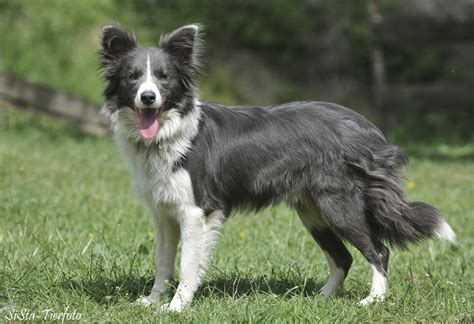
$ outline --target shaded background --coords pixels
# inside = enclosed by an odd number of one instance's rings
[[[364,114],[384,131],[390,139],[415,151],[427,144],[432,148],[450,144],[460,146],[460,156],[472,155],[474,104],[474,0],[445,1],[441,0],[407,1],[403,0],[359,1],[301,0],[222,1],[218,0],[147,0],[139,1],[117,0],[83,0],[79,1],[49,0],[24,1],[0,0],[0,70],[100,104],[102,83],[97,67],[98,36],[102,25],[113,20],[136,32],[140,45],[151,46],[157,44],[161,34],[188,23],[199,22],[204,24],[206,47],[204,72],[200,84],[203,99],[228,104],[252,104],[267,105],[296,100],[325,100],[346,105]]]

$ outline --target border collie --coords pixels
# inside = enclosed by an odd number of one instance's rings
[[[147,305],[159,301],[174,275],[174,265],[178,242],[182,242],[179,285],[170,303],[162,306],[163,310],[180,311],[191,302],[204,274],[217,238],[218,229],[233,210],[239,208],[255,211],[285,200],[295,210],[303,224],[324,252],[330,269],[329,280],[319,293],[326,298],[334,293],[347,276],[353,258],[342,242],[349,242],[362,253],[372,268],[372,285],[369,295],[360,302],[363,306],[382,299],[386,295],[389,250],[383,243],[405,248],[407,243],[433,237],[454,242],[455,233],[436,209],[426,203],[407,201],[401,181],[401,169],[407,160],[400,148],[388,143],[380,131],[365,118],[351,110],[335,104],[323,102],[295,102],[269,107],[232,107],[199,101],[196,86],[201,46],[200,25],[188,25],[162,36],[157,47],[139,48],[135,35],[116,25],[102,27],[100,65],[105,81],[105,111],[110,117],[114,138],[131,171],[134,190],[152,214],[156,227],[156,272],[154,284],[149,296],[140,298],[137,302]]]

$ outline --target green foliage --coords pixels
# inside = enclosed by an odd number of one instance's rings
[[[407,144],[419,143],[420,144],[424,143],[431,146],[444,143],[453,145],[457,143],[461,145],[466,145],[474,143],[474,131],[472,125],[474,118],[474,110],[446,107],[445,111],[432,111],[428,109],[423,109],[413,105],[411,105],[404,108],[399,119],[404,122],[393,126],[391,131],[390,138],[393,142]]]
[[[96,56],[98,27],[100,23],[107,19],[107,14],[114,10],[113,2],[108,0],[100,1],[89,0],[79,1],[48,0],[26,1],[18,1],[2,0],[0,6],[1,14],[0,27],[2,31],[0,38],[2,46],[2,53],[0,57],[0,69],[24,76],[33,81],[44,83],[71,93],[88,98],[95,101],[99,101],[99,96],[102,85],[97,72],[97,61]]]
[[[388,82],[393,83],[415,83],[436,81],[443,77],[446,73],[443,64],[443,58],[445,55],[446,49],[438,47],[430,48],[418,48],[398,46],[389,46],[385,49],[387,53],[396,53],[392,54],[386,55],[386,71],[388,78]]]
[[[205,99],[209,101],[214,102],[231,105],[236,104],[238,96],[235,88],[232,84],[233,81],[230,75],[224,70],[218,68],[213,70],[211,74],[205,75],[200,83],[200,91],[205,95]],[[213,96],[209,96],[210,93]]]
[[[52,308],[57,312],[76,309],[85,321],[106,321],[221,322],[248,321],[289,322],[446,321],[472,322],[474,237],[473,162],[437,162],[424,159],[414,159],[407,170],[410,181],[409,198],[436,204],[458,234],[459,249],[437,241],[428,241],[412,247],[410,253],[392,249],[390,267],[390,289],[387,301],[368,307],[356,305],[370,290],[370,270],[360,253],[353,248],[354,263],[344,287],[334,298],[324,301],[318,299],[317,293],[327,278],[327,265],[323,254],[292,211],[282,206],[266,210],[256,215],[239,215],[229,220],[223,230],[208,274],[191,307],[182,314],[161,314],[155,306],[147,308],[130,304],[137,296],[149,292],[153,281],[153,222],[131,193],[128,171],[110,139],[78,135],[74,129],[45,117],[39,122],[29,114],[7,109],[2,105],[0,112],[0,216],[2,223],[0,230],[0,316],[7,316],[12,309],[30,309],[33,313]]]
[[[311,45],[311,36],[314,30],[316,20],[310,16],[316,11],[313,2],[301,0],[290,2],[286,0],[238,1],[202,0],[198,1],[186,0],[154,0],[129,2],[125,0],[118,0],[119,5],[128,6],[133,14],[131,18],[135,26],[146,26],[144,32],[146,43],[157,44],[161,31],[168,31],[185,24],[199,22],[205,26],[207,55],[212,58],[216,54],[221,54],[230,51],[248,51],[257,55],[278,72],[287,76],[289,72],[293,80],[300,79],[305,67],[299,64],[294,64],[296,58],[302,61],[309,59]]]
[[[272,104],[285,101],[330,98],[323,93],[325,80],[346,79],[358,85],[367,85],[361,94],[354,93],[343,99],[343,103],[353,107],[367,106],[370,99],[371,70],[370,55],[370,27],[367,8],[368,0],[357,1],[305,0],[222,1],[218,0],[100,0],[65,1],[61,0],[0,0],[0,69],[100,103],[102,84],[97,67],[98,38],[101,25],[111,21],[116,21],[136,31],[141,45],[152,46],[157,44],[161,34],[185,24],[198,22],[204,24],[206,33],[205,72],[200,84],[204,100],[235,104],[248,103]],[[438,46],[411,47],[394,46],[385,48],[388,83],[429,82],[446,79],[462,82],[473,81],[471,70],[445,63],[450,49]],[[434,127],[440,138],[448,137],[450,141],[460,139],[465,142],[472,139],[473,134],[468,111],[419,113],[409,107],[402,107],[405,113],[404,122],[394,128],[393,138],[426,140]],[[388,14],[406,4],[407,0],[383,0],[382,12]],[[247,61],[236,62],[241,54],[251,58]],[[239,73],[245,68],[250,71],[243,79]],[[262,88],[262,96],[256,90]],[[341,86],[341,92],[347,91]]]
[[[342,36],[339,41],[344,43],[342,58],[340,69],[341,72],[363,82],[370,82],[371,78],[370,45],[370,27],[367,7],[368,1],[364,0],[362,1],[321,1],[323,7],[329,14],[328,23],[330,27],[338,26],[339,31]]]
[[[290,2],[285,0],[247,1],[233,2],[229,1],[207,0],[196,1],[186,0],[161,1],[156,0],[140,1],[113,0],[97,1],[88,0],[79,2],[73,1],[51,0],[25,1],[0,0],[0,27],[11,32],[1,34],[0,38],[3,48],[0,57],[0,69],[22,75],[31,80],[51,85],[59,89],[91,99],[98,102],[101,85],[96,66],[97,38],[101,24],[111,21],[120,21],[125,27],[136,30],[141,45],[156,45],[161,34],[188,23],[199,22],[204,24],[207,35],[206,39],[207,57],[224,54],[229,51],[246,51],[261,57],[265,63],[287,79],[288,83],[301,83],[308,78],[307,69],[304,64],[294,64],[311,60],[314,55],[314,33],[323,33],[325,2],[304,1]],[[313,15],[320,15],[323,19],[314,19]],[[224,92],[235,91],[227,88]],[[218,98],[223,95],[217,92]],[[358,6],[345,6],[353,8]]]

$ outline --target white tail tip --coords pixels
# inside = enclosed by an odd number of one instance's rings
[[[456,240],[456,235],[455,233],[449,224],[444,220],[442,220],[442,221],[438,226],[435,231],[435,236],[440,239],[449,241],[450,242],[454,244]]]

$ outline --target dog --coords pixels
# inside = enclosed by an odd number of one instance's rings
[[[372,283],[370,294],[359,303],[365,306],[386,296],[389,250],[385,244],[406,248],[408,243],[432,237],[455,242],[455,233],[438,211],[426,203],[408,201],[404,193],[401,178],[401,168],[408,161],[401,149],[388,143],[381,132],[369,121],[355,112],[339,105],[323,102],[295,102],[269,107],[228,107],[218,104],[200,102],[195,82],[200,71],[201,39],[201,25],[187,25],[160,37],[159,47],[139,48],[135,35],[116,24],[103,27],[100,39],[100,67],[105,83],[103,94],[105,98],[104,111],[109,115],[113,136],[130,169],[134,191],[150,212],[156,225],[156,242],[155,279],[150,295],[141,298],[136,302],[146,305],[159,302],[174,274],[174,265],[178,242],[183,245],[180,266],[180,280],[171,302],[161,306],[164,311],[182,311],[191,301],[201,282],[218,236],[218,230],[233,210],[240,209],[256,211],[282,201],[295,209],[303,224],[323,251],[330,268],[329,279],[319,292],[324,298],[332,295],[345,279],[353,259],[343,242],[348,242],[360,251],[372,268]]]

